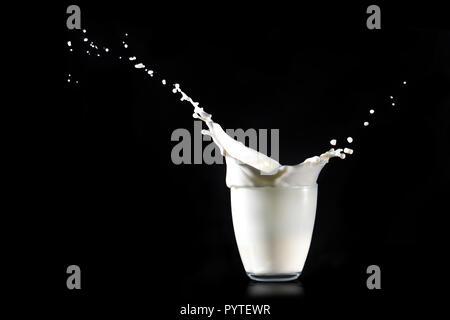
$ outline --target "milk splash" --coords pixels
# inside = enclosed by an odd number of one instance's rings
[[[273,186],[284,187],[312,185],[315,184],[322,168],[328,163],[329,159],[334,157],[345,158],[344,150],[340,148],[336,150],[333,148],[319,156],[315,156],[307,159],[298,165],[290,166],[281,165],[279,162],[251,148],[247,147],[242,143],[232,138],[224,131],[220,125],[212,120],[212,116],[199,107],[199,103],[194,101],[182,91],[179,84],[174,84],[174,88],[172,92],[181,94],[181,101],[188,101],[194,108],[193,118],[202,120],[207,126],[209,130],[202,130],[202,134],[211,136],[213,140],[218,146],[227,163],[227,168],[226,183],[228,187],[254,187]],[[350,149],[345,149],[349,154],[354,151]]]

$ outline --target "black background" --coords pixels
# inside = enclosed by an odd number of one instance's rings
[[[49,133],[37,156],[44,164],[37,175],[44,178],[46,185],[36,185],[39,210],[45,212],[31,246],[45,272],[44,288],[63,315],[130,313],[169,319],[193,318],[179,315],[180,306],[193,305],[222,307],[226,304],[270,303],[273,318],[297,318],[324,315],[343,316],[414,312],[425,307],[425,297],[431,294],[423,288],[444,274],[443,251],[433,254],[425,244],[426,232],[432,231],[435,215],[446,213],[437,202],[447,189],[448,170],[445,155],[448,131],[450,32],[441,11],[424,6],[392,6],[381,4],[382,30],[366,29],[367,5],[257,5],[245,7],[230,3],[185,7],[174,3],[163,9],[151,3],[94,4],[81,2],[82,24],[89,39],[112,50],[99,57],[87,56],[82,32],[66,30],[66,6],[60,6],[60,34],[56,63],[59,73],[57,90],[48,90],[55,104],[41,129]],[[174,165],[171,161],[171,134],[177,127],[193,130],[192,107],[171,93],[172,84],[176,82],[225,128],[280,128],[280,159],[283,164],[294,164],[329,149],[329,140],[335,137],[342,146],[347,136],[352,136],[354,153],[345,160],[333,159],[319,177],[319,197],[314,233],[304,271],[297,282],[279,285],[257,284],[246,278],[234,238],[224,165]],[[82,269],[82,290],[66,289],[66,268],[75,263]],[[366,289],[366,268],[373,263],[381,267],[381,290]],[[116,58],[134,56],[155,72],[154,79],[133,67],[134,62]],[[74,52],[69,52],[66,41],[71,40]],[[67,82],[68,72],[78,84]],[[391,106],[390,95],[394,96],[396,107]],[[169,85],[160,85],[164,77]],[[130,48],[121,47],[124,40]]]

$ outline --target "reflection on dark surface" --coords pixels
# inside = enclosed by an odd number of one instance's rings
[[[281,297],[279,298],[288,297],[300,297],[304,295],[304,288],[301,282],[297,281],[292,282],[278,283],[249,282],[247,289],[247,295],[252,298],[268,298]]]

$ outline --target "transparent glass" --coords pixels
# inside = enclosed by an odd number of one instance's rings
[[[314,225],[317,201],[318,185],[314,184],[309,186],[287,187],[231,187],[231,201],[233,225],[240,256],[247,274],[252,279],[258,281],[289,281],[297,279],[302,272],[309,249]]]

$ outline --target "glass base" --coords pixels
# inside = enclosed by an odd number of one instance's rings
[[[253,280],[263,282],[285,282],[295,280],[300,276],[301,272],[297,272],[299,273],[285,274],[264,274],[258,275],[250,273],[247,273],[248,277]]]

